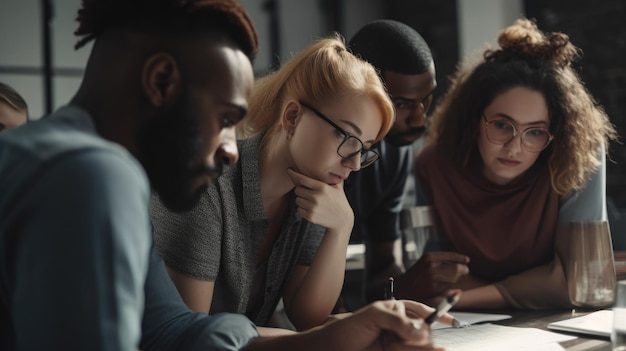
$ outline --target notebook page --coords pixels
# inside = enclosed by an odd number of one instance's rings
[[[534,350],[564,350],[558,343],[564,341],[575,339],[577,337],[542,330],[534,328],[524,328],[503,326],[491,324],[480,324],[471,326],[464,328],[452,328],[433,330],[432,335],[433,341],[436,346],[443,347],[448,351],[473,351],[477,350],[486,351],[495,350],[499,351],[504,350],[517,351]]]

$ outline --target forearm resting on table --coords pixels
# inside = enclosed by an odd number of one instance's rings
[[[463,289],[463,293],[455,308],[460,309],[476,308],[483,309],[505,308],[510,307],[521,309],[535,309],[566,308],[570,306],[567,288],[567,282],[559,259],[556,255],[550,263],[532,268],[519,274],[511,276],[499,282],[481,286],[476,286],[477,279],[468,279],[457,287]]]
[[[350,233],[339,233],[329,229],[326,234],[310,266],[296,266],[291,278],[284,297],[285,308],[290,319],[298,330],[305,330],[321,324],[328,318],[341,292],[345,271],[345,257]]]
[[[562,266],[561,261],[556,255],[550,263],[532,268],[519,274],[509,277],[495,284],[497,288],[506,301],[513,307],[523,309],[535,309],[566,308],[571,307],[568,294],[567,281]]]
[[[460,300],[454,307],[456,309],[491,309],[506,308],[510,306],[499,291],[493,284],[487,285],[466,290],[463,290]]]

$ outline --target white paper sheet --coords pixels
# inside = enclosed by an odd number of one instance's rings
[[[489,324],[481,324],[479,325],[474,325],[464,328],[450,328],[434,330],[432,332],[433,341],[436,346],[445,347],[447,351],[477,351],[475,350],[488,351],[495,350],[500,351],[505,350],[512,351],[537,350],[550,351],[564,349],[557,343],[564,341],[575,339],[577,337],[542,330],[535,328],[524,328],[504,326]]]
[[[610,337],[613,323],[613,310],[599,310],[583,316],[568,319],[551,323],[547,326],[550,329],[578,333],[594,335],[606,337]]]

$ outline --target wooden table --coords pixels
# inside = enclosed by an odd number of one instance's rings
[[[493,322],[495,324],[518,327],[536,328],[544,330],[549,330],[547,327],[549,323],[557,321],[580,316],[593,312],[593,310],[575,310],[555,310],[537,311],[515,310],[481,311],[488,313],[498,313],[512,315],[511,319]],[[577,339],[559,343],[568,351],[611,351],[610,339],[597,336],[559,332],[560,333],[576,336]]]

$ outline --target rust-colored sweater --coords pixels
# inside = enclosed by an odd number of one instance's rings
[[[419,188],[433,209],[437,231],[438,240],[447,244],[448,249],[467,255],[471,261],[469,265],[471,274],[487,282],[494,283],[505,298],[512,306],[520,308],[549,308],[568,306],[567,286],[561,263],[555,254],[555,238],[559,208],[559,196],[552,190],[548,168],[545,162],[538,162],[517,179],[505,185],[497,185],[484,178],[480,170],[481,162],[479,156],[472,160],[463,172],[456,167],[432,144],[425,147],[415,160],[416,180]]]

